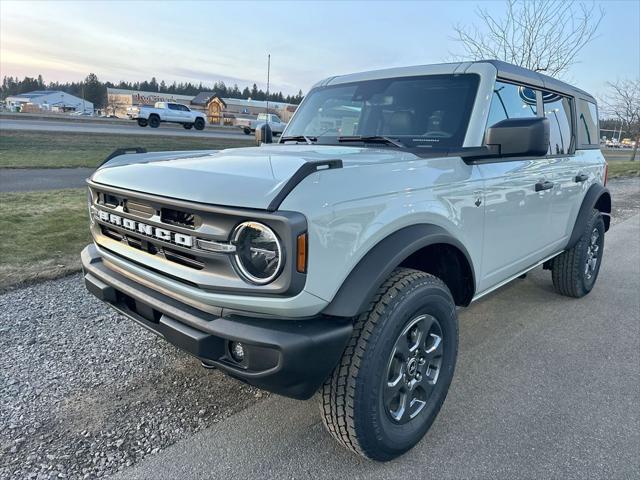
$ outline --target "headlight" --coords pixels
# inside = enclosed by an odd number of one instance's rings
[[[280,242],[275,234],[269,227],[257,222],[244,222],[235,229],[233,236],[233,243],[236,247],[234,258],[235,263],[242,276],[252,283],[263,285],[268,283],[277,277],[283,266],[283,254]]]

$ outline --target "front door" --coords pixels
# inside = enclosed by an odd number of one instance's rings
[[[541,260],[549,251],[553,236],[549,230],[553,190],[550,175],[551,161],[545,157],[534,159],[502,159],[498,162],[479,165],[479,171],[484,180],[485,224],[481,273],[479,283],[479,292],[489,289]],[[528,118],[537,116],[537,92],[526,86],[497,81],[494,89],[487,124],[487,128],[507,118]]]
[[[552,237],[549,231],[553,190],[548,188],[550,160],[543,158],[532,160],[517,160],[479,165],[479,171],[484,180],[485,228],[483,243],[482,272],[479,288],[480,292],[494,286],[520,272],[548,255],[551,247]]]

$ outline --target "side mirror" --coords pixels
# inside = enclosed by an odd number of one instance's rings
[[[506,119],[499,122],[488,128],[485,137],[485,145],[495,147],[499,156],[541,156],[546,155],[549,147],[550,124],[548,119],[543,117],[534,117],[532,118],[520,118]]]
[[[257,126],[255,131],[256,143],[258,146],[264,143],[273,143],[273,136],[271,128],[268,123],[264,123]]]

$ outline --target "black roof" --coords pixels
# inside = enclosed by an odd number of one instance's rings
[[[217,93],[215,92],[200,92],[191,100],[191,104],[198,105],[206,105],[209,101],[209,100],[217,95]]]
[[[591,95],[584,91],[552,77],[518,66],[499,60],[482,60],[473,63],[491,63],[498,71],[497,76],[502,79],[515,81],[515,82],[528,84],[532,86],[547,89],[559,93],[573,96],[593,102],[596,101]]]

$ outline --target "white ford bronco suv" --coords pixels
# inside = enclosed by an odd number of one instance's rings
[[[301,400],[317,394],[324,421],[331,434],[345,447],[368,458],[385,462],[407,451],[424,436],[442,406],[454,373],[458,344],[457,307],[465,306],[539,265],[550,271],[555,290],[562,295],[581,298],[593,288],[602,260],[605,233],[610,223],[611,197],[606,188],[607,167],[598,145],[597,103],[589,94],[552,78],[498,61],[473,62],[398,68],[328,78],[311,88],[277,144],[227,150],[155,153],[116,151],[88,179],[91,230],[94,242],[82,251],[83,276],[89,291],[130,318],[212,367],[258,387]]]

